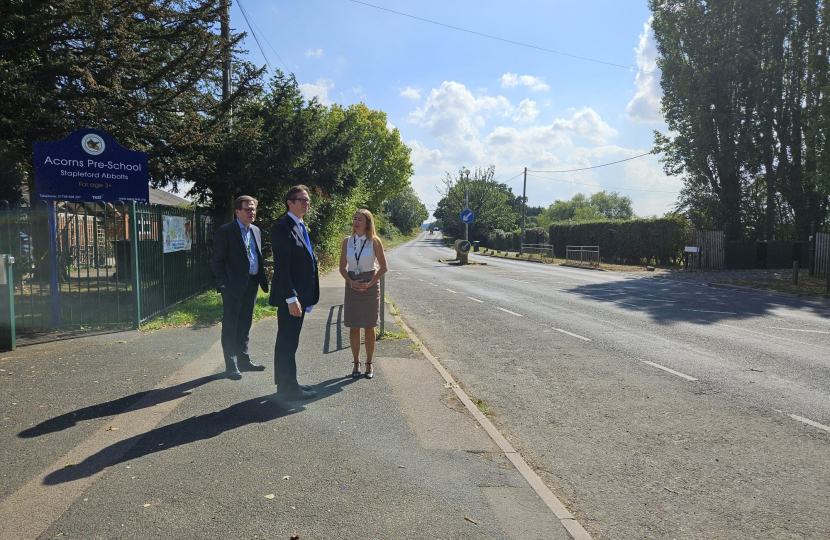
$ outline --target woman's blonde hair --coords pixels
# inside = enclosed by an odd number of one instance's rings
[[[367,239],[372,240],[376,240],[376,232],[374,223],[374,219],[372,213],[367,209],[360,209],[356,211],[356,214],[362,214],[366,220],[367,226],[366,231],[366,235]]]

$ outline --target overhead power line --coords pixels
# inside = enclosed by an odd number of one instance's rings
[[[273,72],[273,68],[269,59],[265,52],[255,31],[246,10],[242,4],[241,0],[237,0],[240,10],[251,32],[251,33],[255,40],[270,70]]]
[[[536,170],[532,170],[528,169],[528,172],[545,173],[561,173],[582,171],[592,169],[599,168],[635,159],[649,155],[654,154],[651,152],[646,153],[616,161],[594,166],[587,167],[574,169],[564,170],[552,170],[548,171]]]
[[[567,183],[589,187],[595,187],[614,190],[621,190],[641,192],[661,193],[674,194],[678,194],[678,191],[673,191],[651,190],[629,188],[605,186],[592,184],[588,184],[566,180],[558,179],[530,174],[528,170],[528,177],[531,177],[554,181],[558,182]]]
[[[349,0],[349,1],[369,7],[436,25],[471,34],[524,47],[577,59],[606,65],[649,74],[656,72],[604,61],[567,53],[542,47],[524,43],[508,39],[490,35],[455,26],[408,14],[357,0]]]

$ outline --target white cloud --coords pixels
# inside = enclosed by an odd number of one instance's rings
[[[536,102],[532,101],[528,99],[524,99],[519,105],[512,117],[513,120],[518,123],[532,123],[539,114],[539,111],[536,107]]]
[[[557,128],[569,131],[579,136],[587,139],[593,142],[603,144],[608,137],[614,137],[619,133],[601,119],[594,110],[589,107],[584,107],[583,109],[576,111],[570,120],[556,120],[553,125]]]
[[[420,90],[408,86],[401,91],[399,95],[406,98],[416,100],[420,100],[421,98]]]
[[[626,108],[626,115],[629,120],[636,123],[662,123],[664,120],[660,111],[661,107],[662,90],[660,86],[660,72],[656,62],[658,54],[654,40],[650,19],[644,26],[644,32],[640,36],[640,40],[636,49],[638,69],[642,70],[637,72],[635,83],[637,91],[634,97],[628,104]]]
[[[519,76],[519,75],[507,72],[499,79],[502,88],[513,88],[519,85],[527,86],[533,91],[546,91],[551,88],[544,82],[544,79],[528,75]]]
[[[319,58],[323,56],[323,49],[319,48],[315,50],[310,49],[306,51],[305,56],[307,58]]]
[[[479,137],[479,130],[484,127],[487,118],[494,114],[501,114],[511,109],[510,102],[502,96],[495,97],[487,96],[477,98],[462,84],[451,81],[445,81],[440,88],[433,89],[427,97],[423,108],[417,108],[410,116],[410,122],[426,128],[430,134],[442,144],[446,155],[454,160],[467,163],[485,163],[487,159],[483,149],[483,144]]]
[[[306,99],[310,100],[316,96],[320,103],[327,106],[332,104],[332,102],[328,97],[328,92],[336,86],[333,81],[328,79],[320,78],[313,84],[308,83],[299,85],[299,87]]]

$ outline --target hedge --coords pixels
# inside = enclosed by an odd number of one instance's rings
[[[559,257],[565,256],[567,245],[578,246],[599,246],[601,260],[605,263],[639,265],[645,264],[676,265],[681,262],[686,241],[690,236],[691,226],[685,218],[680,216],[667,218],[587,222],[576,223],[570,222],[561,222],[551,225],[549,231],[550,243],[554,245],[555,254]]]

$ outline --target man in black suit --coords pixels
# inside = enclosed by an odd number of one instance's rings
[[[303,219],[309,209],[310,199],[308,188],[302,185],[291,187],[285,197],[287,215],[276,223],[271,232],[272,246],[274,257],[274,272],[271,286],[270,305],[278,307],[278,330],[275,348],[275,382],[278,386],[278,393],[289,398],[308,399],[317,394],[308,385],[299,385],[297,380],[296,353],[304,317],[319,300],[320,293],[318,268]]]
[[[228,378],[238,380],[242,378],[241,371],[263,371],[266,367],[251,362],[249,354],[249,336],[258,289],[268,292],[269,286],[261,250],[261,230],[253,224],[256,214],[257,200],[249,196],[240,196],[234,203],[235,220],[217,228],[214,235],[211,264],[223,302],[223,311],[221,340]]]

